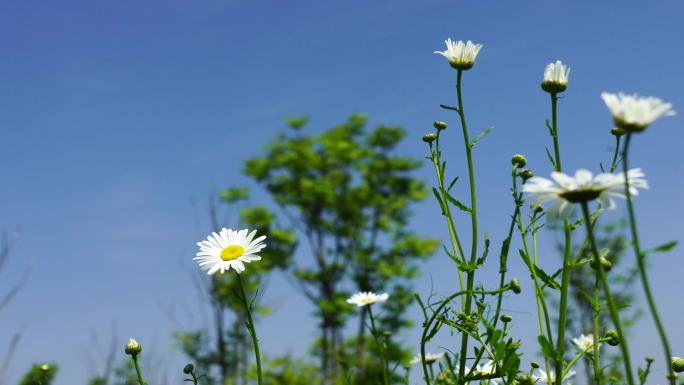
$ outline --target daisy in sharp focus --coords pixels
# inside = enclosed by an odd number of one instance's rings
[[[449,38],[445,41],[447,48],[445,51],[434,51],[434,53],[439,54],[445,57],[453,68],[461,70],[466,70],[472,68],[475,62],[475,60],[483,44],[475,44],[470,41],[465,42],[461,41],[455,42]]]
[[[555,373],[551,370],[547,373],[544,369],[537,369],[537,372],[533,376],[533,380],[541,382],[551,385],[556,383],[556,379]],[[570,370],[567,374],[562,380],[562,384],[567,385],[571,385],[571,383],[567,380],[572,377],[577,373],[573,370]]]
[[[663,116],[672,116],[677,113],[672,109],[673,105],[655,97],[648,97],[640,96],[636,94],[628,95],[621,93],[616,94],[603,92],[601,96],[611,113],[616,126],[629,132],[640,132],[656,120]]]
[[[262,242],[267,236],[262,236],[255,238],[256,234],[256,230],[250,232],[246,229],[238,231],[224,228],[218,233],[214,232],[203,241],[197,243],[200,249],[193,260],[197,260],[202,270],[208,270],[209,276],[219,271],[222,273],[227,270],[234,269],[238,274],[245,270],[245,263],[261,260],[261,257],[257,254],[267,246]]]
[[[582,334],[578,337],[572,339],[572,341],[577,347],[580,352],[585,351],[591,354],[591,350],[593,346],[593,335],[588,335]],[[599,347],[600,347],[600,342],[598,343]]]
[[[624,174],[601,173],[595,176],[588,170],[581,169],[575,172],[574,177],[558,172],[553,172],[550,179],[535,176],[529,179],[523,186],[523,191],[536,199],[531,205],[541,205],[550,201],[556,201],[551,210],[562,216],[568,212],[571,203],[582,203],[597,199],[609,209],[616,207],[612,197],[625,198],[624,189]],[[641,169],[631,169],[627,173],[631,196],[638,195],[638,188],[647,189],[648,185]]]
[[[569,78],[570,68],[559,60],[554,63],[551,63],[546,66],[541,86],[544,91],[551,93],[558,93],[564,91],[567,87]]]
[[[385,302],[389,297],[388,293],[379,294],[379,295],[372,292],[360,292],[353,295],[348,299],[347,298],[347,303],[356,305],[360,307],[372,304],[378,302]]]

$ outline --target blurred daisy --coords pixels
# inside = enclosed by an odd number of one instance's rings
[[[551,369],[548,373],[542,369],[537,369],[537,372],[533,376],[533,380],[543,382],[550,385],[555,384],[556,380],[555,374]],[[576,372],[574,370],[570,370],[567,374],[562,380],[562,384],[571,385],[571,383],[567,380],[575,375]]]
[[[477,370],[480,375],[487,376],[495,374],[496,370],[496,366],[494,361],[490,360],[482,366],[478,365]],[[498,385],[502,383],[502,380],[499,378],[489,379],[489,384],[492,385]]]
[[[590,352],[590,350],[593,346],[593,336],[589,335],[582,334],[578,337],[572,339],[572,341],[577,347],[580,352],[585,351]],[[599,345],[600,348],[600,342],[598,345]]]
[[[434,354],[430,353],[426,353],[425,356],[425,362],[428,364],[432,364],[440,360],[444,357],[444,353],[443,352],[441,353]],[[411,366],[412,365],[423,362],[422,361],[421,356],[414,356],[410,362]]]
[[[546,66],[543,79],[541,86],[544,91],[551,93],[556,93],[564,91],[567,87],[569,78],[570,68],[559,60],[554,63],[551,63]]]
[[[200,249],[193,260],[197,260],[202,270],[208,270],[208,274],[212,275],[218,271],[222,273],[233,268],[238,274],[245,270],[244,263],[261,260],[261,257],[257,254],[267,246],[262,242],[267,236],[262,236],[255,238],[256,234],[256,230],[250,232],[246,229],[238,231],[224,228],[218,233],[214,232],[203,241],[197,243]]]
[[[551,210],[561,215],[565,214],[570,207],[570,203],[580,203],[598,199],[602,205],[610,209],[616,207],[612,197],[625,198],[624,189],[624,173],[616,174],[602,173],[595,176],[588,170],[581,169],[576,172],[574,177],[558,172],[553,172],[550,179],[535,176],[529,179],[523,186],[523,191],[536,199],[531,205],[540,205],[550,201],[557,201]],[[638,188],[649,188],[641,169],[630,169],[627,174],[631,196],[638,195]]]
[[[445,41],[447,48],[445,51],[434,51],[434,53],[439,54],[445,57],[453,68],[461,70],[466,70],[472,68],[475,62],[475,60],[483,44],[475,44],[470,41],[465,42],[461,41],[455,42],[449,38]]]
[[[389,297],[388,293],[384,293],[379,295],[372,292],[360,292],[353,295],[348,299],[347,298],[347,303],[356,305],[360,307],[372,304],[378,302],[382,302],[387,301],[388,297]]]
[[[600,95],[611,112],[615,125],[619,128],[629,131],[638,132],[642,131],[649,125],[662,116],[674,116],[676,112],[672,109],[673,105],[655,97],[644,97],[636,94],[628,95],[621,93],[616,94],[604,92]]]

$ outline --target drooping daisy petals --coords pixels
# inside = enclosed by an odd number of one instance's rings
[[[223,273],[227,270],[234,269],[238,274],[245,270],[245,263],[261,260],[261,257],[257,254],[267,246],[263,243],[267,236],[256,237],[256,229],[251,232],[246,229],[238,231],[224,228],[218,233],[214,232],[203,241],[197,243],[200,249],[193,260],[197,260],[202,270],[207,270],[210,276],[217,272]]]
[[[535,199],[532,205],[541,205],[550,201],[556,201],[551,211],[562,216],[568,212],[571,203],[580,203],[598,199],[604,207],[611,209],[615,208],[615,203],[612,198],[616,197],[625,198],[623,173],[616,174],[602,173],[595,176],[588,170],[582,169],[575,172],[574,177],[558,172],[553,172],[550,179],[535,176],[529,179],[523,186],[523,191]],[[637,196],[639,188],[647,189],[648,185],[643,172],[639,169],[631,169],[627,173],[631,196]]]
[[[372,304],[378,302],[382,302],[386,301],[389,297],[388,293],[379,294],[379,295],[372,292],[360,292],[353,295],[348,299],[347,298],[347,303],[356,305],[360,307]]]
[[[444,56],[449,62],[452,67],[461,70],[471,69],[475,62],[475,60],[483,44],[475,44],[470,41],[465,42],[461,41],[455,42],[449,38],[445,41],[447,48],[445,51],[434,51],[434,53]]]
[[[640,96],[636,94],[628,95],[621,93],[616,94],[603,92],[601,96],[611,113],[616,126],[627,131],[638,132],[642,131],[653,122],[663,116],[672,116],[677,113],[672,109],[673,105],[655,97],[648,97]]]

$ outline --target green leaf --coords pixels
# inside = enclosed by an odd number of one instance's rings
[[[459,112],[458,108],[451,106],[443,104],[440,104],[440,107],[444,109],[451,110],[458,112]]]
[[[493,130],[494,127],[493,126],[484,130],[483,132],[478,135],[471,141],[470,146],[471,148],[475,146],[476,143]]]
[[[546,153],[548,158],[552,165],[555,170],[556,168],[556,163],[553,157],[549,151],[548,148],[545,148]]]
[[[538,266],[534,266],[536,272],[539,278],[545,283],[549,286],[555,289],[559,290],[561,287],[559,283],[558,283],[550,276],[543,270],[539,267]]]
[[[448,200],[461,210],[465,212],[472,213],[472,210],[467,206],[456,199],[448,193],[446,195]]]
[[[458,179],[460,177],[456,176],[458,177],[455,177],[449,185],[447,189],[447,191],[450,191],[451,189],[454,185]]]
[[[484,237],[484,250],[482,255],[477,261],[477,265],[482,265],[485,261],[488,255],[490,243],[491,243],[488,232],[485,232]]]
[[[667,252],[673,249],[677,246],[678,242],[679,241],[671,241],[662,245],[649,249],[643,251],[644,254],[656,253],[661,252]]]
[[[538,341],[541,347],[544,357],[552,359],[555,355],[555,351],[553,347],[546,337],[542,335],[541,335],[539,336],[538,337]]]
[[[437,200],[443,215],[447,214],[442,200],[437,188],[433,187],[432,190],[434,195]]]

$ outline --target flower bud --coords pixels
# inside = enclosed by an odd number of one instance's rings
[[[516,278],[515,278],[511,280],[510,285],[512,291],[516,294],[520,294],[522,290],[521,291],[521,286],[520,281]]]
[[[615,127],[611,129],[611,134],[617,137],[620,136],[624,135],[627,132],[623,128]]]
[[[523,183],[534,176],[534,174],[532,170],[528,169],[521,169],[518,173],[518,175],[522,178],[523,182]]]
[[[533,369],[537,369],[541,366],[540,365],[538,362],[534,361],[530,363],[530,364]]]
[[[50,371],[50,367],[49,365],[45,363],[40,366],[40,370],[44,372],[46,372]]]
[[[183,369],[183,373],[186,374],[190,374],[194,372],[194,365],[192,364],[187,364]]]
[[[544,209],[543,205],[539,204],[535,204],[530,206],[533,211],[535,214],[539,214],[543,212],[544,210]]]
[[[443,121],[435,121],[434,123],[434,127],[438,130],[445,130],[447,127],[447,123]]]
[[[607,343],[612,346],[616,346],[620,344],[620,338],[616,330],[608,330],[610,331],[606,332],[605,337]]]
[[[553,94],[562,92],[566,90],[568,82],[570,70],[567,66],[560,61],[556,61],[555,63],[551,63],[546,66],[543,79],[540,87],[545,91]]]
[[[527,160],[524,155],[520,154],[516,154],[512,157],[511,162],[515,167],[519,169],[523,167],[527,164]]]
[[[535,380],[529,374],[525,374],[516,378],[518,384],[521,385],[533,385],[535,384]]]
[[[125,348],[125,354],[130,355],[135,358],[141,351],[142,349],[141,345],[134,339],[130,338],[128,343]]]
[[[600,257],[600,262],[605,272],[609,272],[612,269],[613,265],[611,261],[607,258],[607,257],[604,256]],[[592,259],[591,263],[590,261],[590,266],[595,270],[597,267],[595,259]]]
[[[676,357],[672,357],[672,370],[677,373],[681,373],[684,372],[684,358]]]
[[[655,358],[648,356],[650,357],[646,357],[645,359],[647,363],[653,363],[655,360]]]
[[[512,321],[512,316],[510,315],[502,315],[500,318],[501,321],[505,323],[508,323]]]
[[[422,138],[423,141],[429,144],[433,142],[433,141],[437,139],[437,135],[434,133],[427,133],[429,134],[425,134]]]

